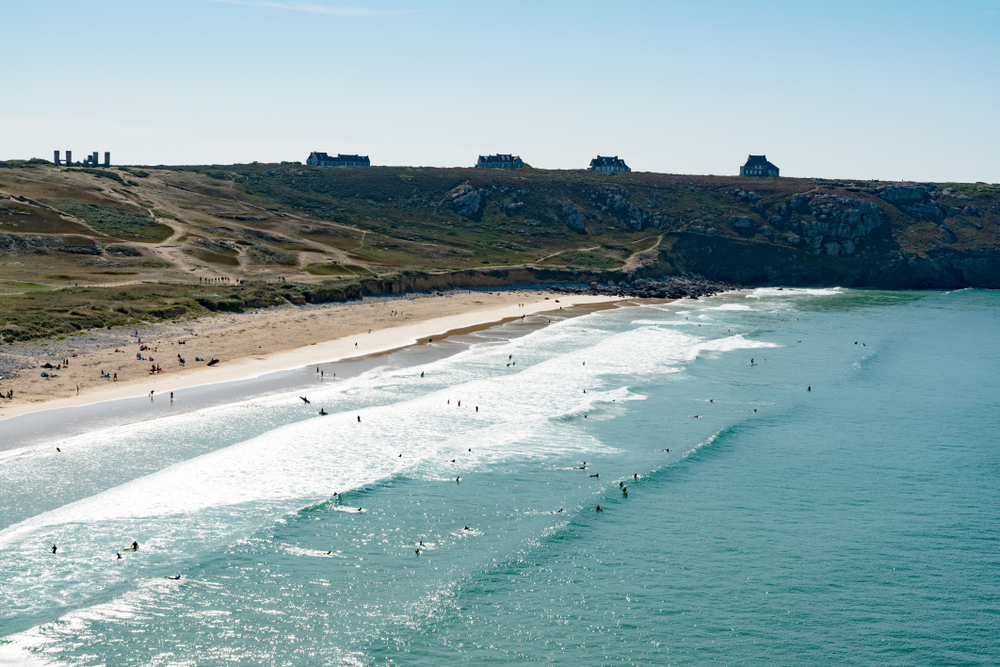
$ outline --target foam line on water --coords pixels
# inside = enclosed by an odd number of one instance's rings
[[[716,341],[651,324],[614,334],[603,318],[577,318],[503,344],[485,343],[427,366],[428,376],[422,379],[414,369],[379,369],[345,382],[321,386],[314,395],[331,413],[268,429],[268,418],[260,420],[263,433],[200,455],[19,522],[0,532],[0,578],[11,583],[0,595],[0,607],[15,615],[36,607],[55,609],[84,603],[95,595],[149,573],[174,567],[191,553],[210,552],[316,500],[402,474],[439,477],[445,462],[455,457],[466,469],[487,469],[514,458],[542,457],[593,450],[608,451],[608,446],[578,429],[568,428],[566,419],[600,405],[640,399],[620,382],[679,372],[700,353],[769,346],[736,335]],[[256,402],[210,409],[184,418],[199,428],[227,427],[239,434],[241,417],[253,421],[256,409],[285,410],[302,402],[295,396],[268,396]],[[120,430],[118,444],[130,437],[172,439],[169,429],[186,422],[167,420]],[[113,553],[137,538],[143,548],[119,562]],[[54,541],[60,544],[60,556],[48,557],[43,550]],[[80,447],[94,453],[109,449],[95,440]],[[626,312],[616,322],[630,321]]]

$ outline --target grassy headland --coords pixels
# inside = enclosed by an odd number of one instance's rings
[[[315,167],[287,164],[151,168],[70,169],[35,161],[0,163],[0,336],[7,342],[138,321],[192,317],[211,312],[287,302],[329,301],[380,293],[453,286],[628,279],[691,271],[740,284],[839,285],[897,288],[1000,287],[1000,187],[994,185],[890,183],[574,171]]]

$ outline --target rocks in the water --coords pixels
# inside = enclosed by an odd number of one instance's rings
[[[593,281],[587,288],[557,286],[551,287],[552,292],[567,294],[607,295],[637,298],[697,298],[703,296],[710,296],[739,288],[734,285],[712,281],[697,275],[683,275],[659,279],[644,279],[623,281],[616,286],[614,281],[608,281],[607,287]]]

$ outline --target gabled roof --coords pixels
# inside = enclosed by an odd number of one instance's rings
[[[495,154],[493,155],[484,156],[480,155],[479,158],[481,161],[498,162],[511,162],[520,159],[519,156],[515,156],[511,154]]]
[[[762,166],[774,168],[778,168],[771,163],[767,160],[765,155],[749,155],[745,167],[758,166]]]
[[[591,167],[602,166],[627,166],[624,161],[617,156],[612,157],[602,156],[598,156],[590,162]]]

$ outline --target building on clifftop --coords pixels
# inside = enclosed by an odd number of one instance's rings
[[[370,161],[368,156],[338,154],[336,157],[331,157],[327,153],[314,151],[310,155],[306,162],[307,165],[316,166],[370,166]]]
[[[522,168],[524,164],[520,157],[509,154],[497,154],[493,155],[485,156],[480,155],[477,162],[477,168],[517,169]]]
[[[608,157],[599,156],[590,162],[589,171],[622,172],[630,172],[631,170],[622,159],[619,159],[618,156]]]
[[[739,172],[741,176],[779,177],[779,168],[767,160],[765,155],[749,155],[746,164],[741,167]]]

